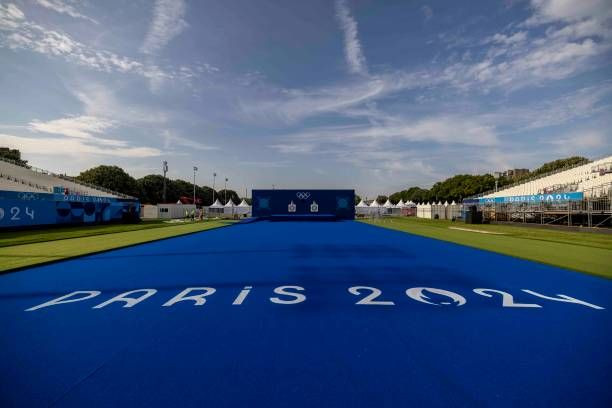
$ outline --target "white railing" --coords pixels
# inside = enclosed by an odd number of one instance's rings
[[[78,180],[76,178],[65,175],[57,174],[50,171],[33,166],[24,164],[4,157],[0,157],[0,160],[14,165],[28,169],[34,172],[55,177],[61,179],[69,181],[76,184],[96,190],[108,193],[114,195],[118,197],[130,199],[136,199],[138,198],[109,189]]]

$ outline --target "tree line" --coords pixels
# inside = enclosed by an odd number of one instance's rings
[[[144,204],[154,204],[163,203],[163,176],[155,174],[147,175],[139,179],[135,179],[118,166],[101,165],[82,172],[75,178],[80,181],[96,185],[138,198]],[[194,186],[192,182],[179,179],[174,180],[166,178],[166,202],[171,203],[177,202],[182,197],[193,198]],[[208,186],[195,185],[196,202],[207,207],[213,203],[213,189]],[[214,199],[219,199],[223,204],[230,199],[237,205],[241,199],[237,192],[229,189],[214,191]]]
[[[431,189],[426,189],[416,186],[394,193],[389,196],[379,195],[376,200],[383,205],[388,199],[395,204],[400,201],[426,202],[453,201],[459,202],[463,199],[495,189],[495,177],[490,174],[477,175],[459,174],[434,184]],[[154,204],[163,202],[163,176],[154,174],[135,179],[118,166],[101,165],[82,172],[75,179],[139,198],[141,203]],[[498,179],[498,189],[517,182],[524,182],[550,172],[588,163],[589,159],[579,156],[573,156],[545,163],[527,174],[514,178],[502,177]],[[179,179],[174,180],[166,179],[166,202],[177,202],[180,197],[193,198],[193,186],[191,182]],[[207,206],[213,204],[213,190],[210,186],[196,186],[196,197],[203,205]],[[6,147],[0,147],[0,156],[27,166],[27,160],[22,160],[20,150]],[[242,200],[235,191],[229,189],[214,191],[214,197],[224,203],[230,198],[236,205]],[[360,201],[360,196],[355,196],[356,204]]]
[[[412,201],[416,203],[423,202],[453,201],[460,202],[462,199],[495,189],[495,178],[492,174],[477,175],[459,174],[434,184],[431,189],[424,189],[420,187],[412,187],[392,194],[388,197],[393,204],[397,203],[401,198],[405,201]],[[579,156],[555,160],[544,164],[527,174],[515,178],[501,177],[498,180],[498,188],[502,188],[511,184],[518,182],[525,182],[550,172],[588,163],[589,159]],[[387,196],[378,196],[377,201],[382,204],[387,200]]]

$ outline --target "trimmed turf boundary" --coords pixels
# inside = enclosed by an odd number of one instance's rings
[[[607,278],[612,280],[612,250],[610,246],[612,238],[609,234],[596,237],[600,242],[590,242],[578,233],[564,232],[562,236],[558,236],[556,232],[541,230],[535,233],[533,229],[523,229],[513,226],[473,226],[479,229],[507,233],[503,235],[481,234],[448,228],[448,224],[443,221],[424,221],[399,218],[393,218],[382,221],[368,220],[360,221],[370,225],[386,228],[458,244],[563,268]],[[576,243],[571,242],[567,234],[575,239]]]
[[[180,225],[168,225],[168,227],[145,229],[141,230],[102,234],[98,235],[74,238],[57,239],[50,241],[10,246],[0,248],[0,274],[16,271],[33,266],[37,266],[89,255],[176,237],[192,234],[223,227],[233,225],[231,221],[216,220],[211,221],[191,223]]]

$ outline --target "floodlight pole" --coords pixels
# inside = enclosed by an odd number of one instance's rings
[[[212,200],[213,205],[215,201],[215,183],[216,175],[217,175],[215,171],[213,174],[213,190],[212,195],[213,193]]]
[[[196,173],[198,169],[195,165],[193,168],[193,204],[196,205]]]
[[[168,170],[168,165],[167,161],[163,161],[163,202],[166,203],[166,174]]]

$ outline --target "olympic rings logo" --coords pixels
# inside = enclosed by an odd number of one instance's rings
[[[301,200],[305,200],[309,198],[310,197],[310,193],[308,192],[297,192],[296,194],[297,198]]]

